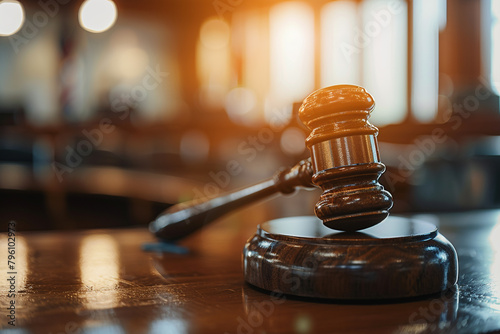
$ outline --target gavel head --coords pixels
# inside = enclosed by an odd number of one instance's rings
[[[299,116],[301,120],[311,131],[306,143],[310,151],[314,172],[312,182],[324,190],[315,208],[315,213],[327,227],[344,231],[357,231],[377,224],[386,218],[392,205],[392,197],[377,180],[385,170],[385,166],[380,162],[377,139],[378,129],[367,121],[374,106],[374,99],[362,87],[351,85],[337,85],[315,91],[306,98],[299,110]]]

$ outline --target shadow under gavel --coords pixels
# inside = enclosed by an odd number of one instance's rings
[[[150,231],[158,237],[164,240],[171,241],[177,240],[187,236],[220,217],[235,210],[278,193],[285,194],[293,193],[297,187],[313,188],[314,186],[311,181],[313,171],[310,158],[301,161],[293,167],[280,170],[271,178],[249,187],[245,188],[214,198],[203,198],[177,204],[169,208],[159,215],[149,226]]]

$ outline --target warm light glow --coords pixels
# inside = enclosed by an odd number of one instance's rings
[[[119,267],[120,269],[119,259],[118,244],[111,236],[103,234],[88,235],[82,240],[80,248],[80,262],[81,280],[83,287],[87,294],[88,307],[94,309],[107,308],[111,308],[117,305],[116,287],[119,283]]]
[[[256,97],[253,91],[247,88],[242,87],[238,87],[230,91],[226,96],[226,100],[225,105],[226,111],[229,117],[233,122],[242,124],[251,125],[255,121],[257,121],[257,115],[253,112],[257,104]]]
[[[242,66],[241,81],[241,86],[248,88],[255,94],[257,105],[251,115],[263,121],[264,117],[263,104],[269,92],[269,24],[267,11],[259,9],[234,13],[231,30],[233,34],[232,43],[234,54],[241,55]]]
[[[87,0],[82,3],[79,12],[79,21],[81,26],[86,30],[93,33],[98,33],[103,32],[107,30],[113,26],[117,18],[117,11],[116,6],[113,1],[109,0]]]
[[[415,118],[423,122],[430,122],[435,118],[438,107],[438,92],[439,74],[438,61],[439,43],[438,39],[442,16],[440,13],[443,9],[442,4],[440,4],[443,0],[438,1],[434,0],[415,0],[413,3],[413,59],[412,80],[413,84],[412,99],[412,108]]]
[[[200,97],[201,103],[205,108],[218,110],[223,107],[225,97],[230,88],[231,76],[231,53],[229,45],[230,34],[229,27],[224,21],[217,19],[208,19],[201,27],[199,40],[197,44],[196,58],[197,72],[199,80],[201,84]]]
[[[498,60],[500,59],[500,0],[491,0],[491,11],[492,15],[491,38],[491,79],[492,87],[496,94],[500,94],[500,64]]]
[[[120,46],[116,46],[110,56],[110,70],[114,75],[117,78],[124,80],[134,80],[144,75],[145,70],[149,63],[149,56],[144,50],[138,47]]]
[[[228,46],[229,42],[230,33],[230,29],[228,25],[225,21],[217,19],[211,19],[204,22],[201,28],[200,33],[200,39],[202,44],[206,47],[212,49],[220,49]]]
[[[310,6],[303,2],[295,2],[291,1],[278,4],[272,7],[269,14],[270,34],[270,80],[271,98],[278,108],[284,105],[302,101],[314,88],[314,39],[314,14]]]
[[[321,86],[324,87],[344,83],[360,83],[360,68],[361,52],[354,43],[355,35],[355,30],[351,27],[356,24],[358,17],[356,1],[336,1],[326,4],[321,11]]]
[[[8,0],[6,1],[0,1],[0,36],[9,36],[15,34],[22,26],[25,20],[24,10],[22,5],[17,1],[12,1]]]
[[[376,102],[376,109],[371,118],[372,122],[377,125],[400,122],[406,116],[407,76],[407,10],[406,1],[400,0],[371,0],[362,2],[363,23],[362,30],[358,31],[357,41],[363,53],[363,79],[362,84],[374,98]]]
[[[294,332],[297,333],[301,334],[310,333],[312,332],[314,327],[313,324],[313,320],[312,320],[310,315],[306,314],[298,314],[294,320]]]
[[[287,129],[283,132],[280,140],[280,144],[281,150],[285,153],[289,155],[299,155],[303,153],[306,149],[305,142],[306,137],[303,131],[296,127],[292,127]]]
[[[280,107],[276,107],[276,102],[269,99],[264,102],[264,118],[267,124],[269,124],[272,129],[276,131],[280,130],[285,126],[290,123],[293,115],[293,104],[287,104]]]

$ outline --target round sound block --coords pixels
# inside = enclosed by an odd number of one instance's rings
[[[438,232],[436,227],[430,223],[392,216],[377,225],[359,232],[340,232],[325,227],[320,219],[307,216],[276,219],[260,225],[255,235],[246,243],[243,254],[245,279],[248,283],[265,290],[306,297],[341,299],[393,299],[419,296],[437,293],[455,285],[458,277],[458,264],[456,251],[450,242]]]

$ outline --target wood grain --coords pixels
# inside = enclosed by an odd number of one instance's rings
[[[306,144],[310,151],[314,170],[313,183],[322,188],[323,192],[315,207],[316,216],[323,220],[324,224],[333,229],[347,231],[355,231],[365,229],[378,223],[386,218],[393,203],[391,194],[385,190],[378,181],[381,175],[385,171],[385,167],[380,161],[376,137],[379,129],[369,123],[368,119],[375,105],[373,98],[361,87],[353,85],[338,85],[320,89],[310,94],[304,101],[299,110],[299,116],[302,122],[312,131],[306,140]]]
[[[26,255],[22,263],[24,278],[19,280],[17,297],[17,331],[35,334],[60,333],[215,333],[417,333],[482,333],[500,330],[500,301],[498,273],[499,253],[495,251],[499,235],[497,223],[500,216],[498,211],[463,213],[432,216],[433,221],[440,223],[440,230],[455,246],[459,255],[460,272],[458,289],[441,294],[402,301],[380,302],[353,302],[295,298],[278,294],[272,295],[245,284],[241,261],[243,245],[255,231],[257,224],[281,215],[275,212],[277,206],[275,200],[238,212],[210,226],[181,243],[191,251],[187,255],[146,253],[141,250],[141,243],[156,241],[146,228],[63,232],[26,233],[22,231],[22,225],[18,223],[19,237],[18,249]],[[0,253],[0,279],[4,280],[6,272],[4,266],[6,251]],[[4,311],[9,301],[3,292],[0,296],[0,306]],[[8,329],[3,310],[0,331]],[[0,234],[0,249],[4,249],[5,234]],[[86,245],[91,240],[96,252],[89,251]],[[87,266],[90,260],[97,261],[100,257],[102,261]]]
[[[303,236],[303,225],[317,231],[321,228],[321,222],[313,217],[297,217],[278,219],[262,224],[254,237],[249,240],[244,249],[244,269],[246,281],[260,288],[270,291],[276,291],[297,296],[338,299],[392,299],[413,297],[437,293],[453,287],[457,281],[458,273],[458,262],[455,250],[448,240],[441,235],[432,224],[393,217],[382,222],[374,235],[363,233],[333,233],[329,235]],[[404,230],[401,235],[394,236],[392,230]]]

